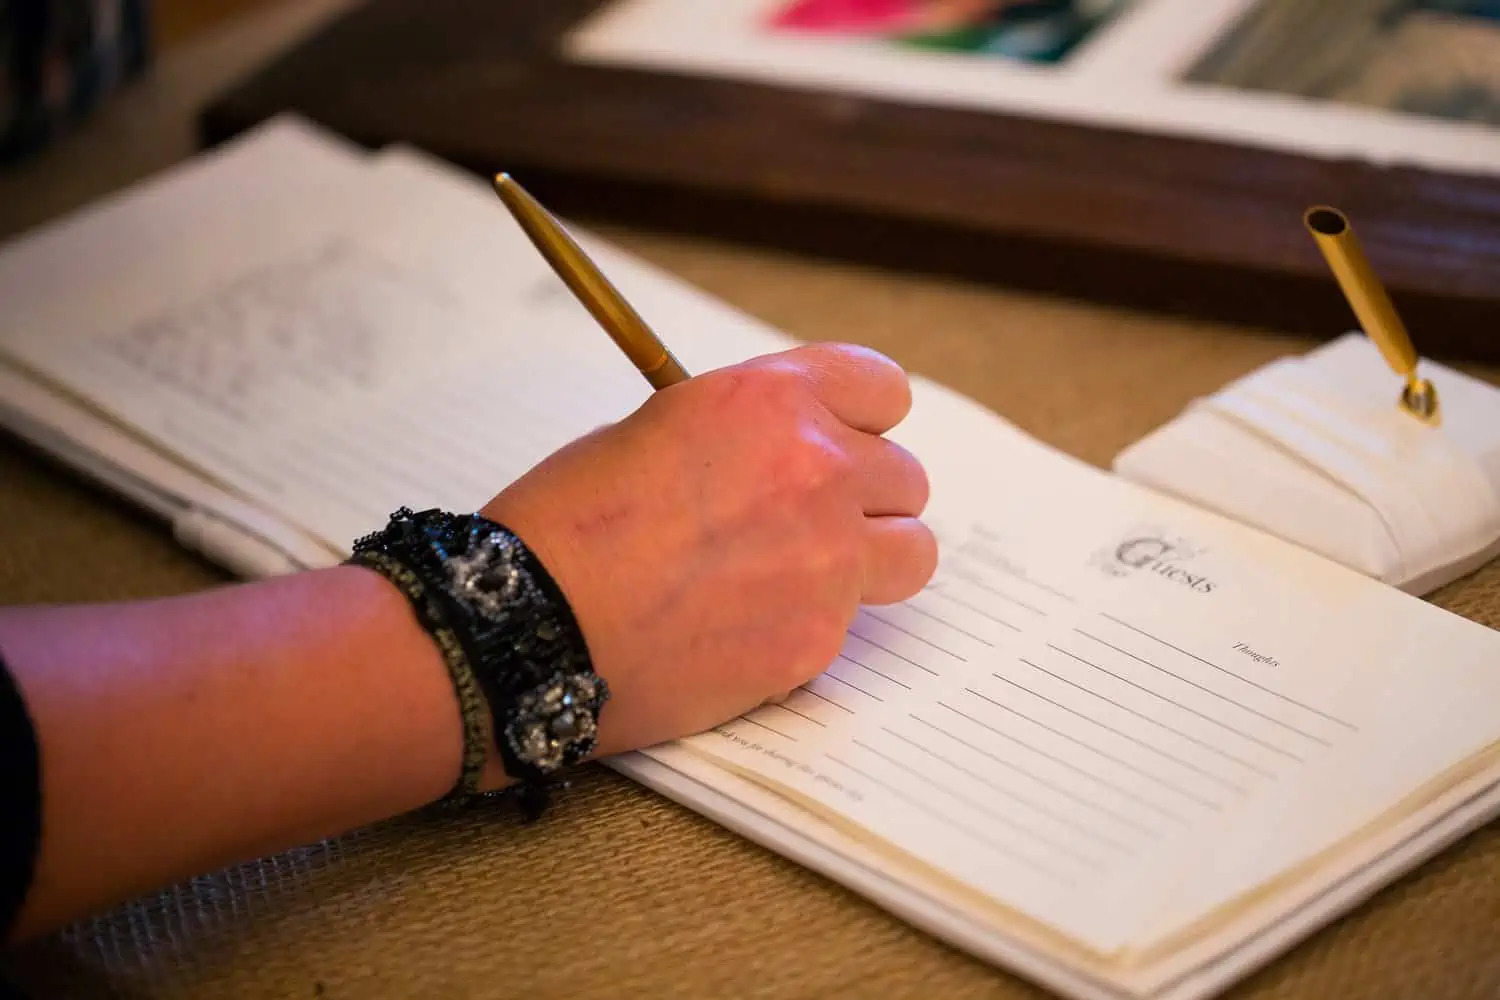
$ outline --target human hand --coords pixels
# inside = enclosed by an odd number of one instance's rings
[[[881,436],[905,418],[911,403],[907,376],[895,363],[866,349],[815,344],[707,373],[653,395],[637,412],[558,451],[496,497],[481,513],[516,532],[544,563],[570,601],[598,670],[615,694],[601,718],[600,754],[614,754],[702,731],[803,684],[831,663],[860,604],[898,603],[924,587],[936,568],[936,542],[919,517],[928,499],[928,479],[914,456]]]

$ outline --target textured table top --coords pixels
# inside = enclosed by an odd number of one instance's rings
[[[850,996],[1041,997],[1039,990],[935,942],[829,882],[753,845],[601,768],[589,768],[546,822],[520,828],[507,810],[443,818],[418,816],[211,875],[123,908],[6,960],[10,972],[39,996],[218,997],[811,997]],[[640,232],[604,229],[616,242],[799,338],[862,341],[984,403],[1043,440],[1097,464],[1177,412],[1187,401],[1274,357],[1309,346],[1261,331],[1213,327]],[[1235,999],[1500,997],[1500,827],[1473,835],[1229,993]],[[161,528],[0,436],[0,603],[120,599],[181,592],[223,581],[223,575],[175,547]],[[205,91],[303,27],[333,3],[281,9],[187,53],[160,74],[179,89],[143,93],[36,169],[0,181],[1,224],[12,233],[186,153],[184,91]],[[1455,612],[1500,629],[1500,563],[1447,588],[1433,599]],[[90,151],[117,148],[122,138],[137,145],[96,166]],[[1500,384],[1500,369],[1479,375]]]

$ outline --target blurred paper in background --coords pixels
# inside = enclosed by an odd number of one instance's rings
[[[1261,0],[1189,75],[1190,81],[1327,100],[1425,116],[1500,125],[1500,0],[1338,0],[1324,4],[1303,0]]]

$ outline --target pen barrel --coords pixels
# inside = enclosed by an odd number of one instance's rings
[[[1364,332],[1376,345],[1391,368],[1401,375],[1410,377],[1415,373],[1419,358],[1408,332],[1382,284],[1373,271],[1353,230],[1341,213],[1329,208],[1314,208],[1307,213],[1307,226],[1334,275]]]
[[[495,190],[533,244],[556,274],[643,376],[658,390],[686,379],[688,374],[627,301],[592,262],[564,227],[506,174],[498,174],[494,182]]]
[[[654,367],[640,369],[654,390],[660,390],[689,379],[688,373],[671,353],[667,352]]]
[[[582,252],[564,233],[558,242],[539,246],[543,254],[564,283],[638,370],[644,374],[662,365],[671,356],[657,340],[643,320],[605,278],[589,265]]]

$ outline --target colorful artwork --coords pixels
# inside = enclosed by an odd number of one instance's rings
[[[1339,0],[1335,3],[1310,3],[1306,0],[1261,0],[1186,78],[1191,82],[1266,91],[1459,121],[1500,125],[1500,0]]]
[[[1055,63],[1064,60],[1075,48],[1133,0],[796,0],[777,12],[770,22],[774,30],[882,39],[897,44],[944,51],[1011,58],[1030,62]]]

